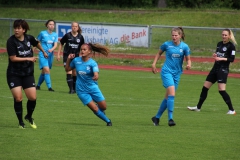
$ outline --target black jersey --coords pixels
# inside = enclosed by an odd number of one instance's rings
[[[217,44],[216,52],[217,56],[217,57],[226,58],[227,58],[227,61],[215,61],[213,68],[217,69],[222,68],[229,68],[230,61],[231,62],[233,62],[235,58],[235,52],[236,50],[234,44],[231,42],[229,42],[225,44],[222,41]]]
[[[12,56],[16,55],[16,57],[23,57],[21,58],[29,57],[33,57],[33,53],[31,45],[32,46],[36,46],[39,42],[33,36],[29,35],[24,35],[24,39],[23,41],[19,41],[15,36],[16,35],[12,35],[7,41],[7,51],[9,56],[9,60],[7,71],[7,75],[25,76],[32,75],[33,75],[34,71],[34,62],[28,61],[17,62],[13,62],[10,60],[10,56]]]
[[[65,34],[60,41],[60,42],[63,46],[65,43],[63,54],[66,55],[70,55],[68,54],[73,53],[77,55],[78,55],[80,51],[81,45],[84,44],[84,40],[83,36],[79,33],[76,37],[73,36],[71,32],[69,32]]]

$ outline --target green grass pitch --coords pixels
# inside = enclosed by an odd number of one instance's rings
[[[56,160],[74,159],[93,160],[116,160],[179,159],[189,160],[216,159],[220,160],[233,159],[239,159],[240,155],[240,122],[239,79],[229,78],[227,88],[227,90],[232,99],[232,102],[237,112],[235,116],[225,114],[228,110],[218,91],[216,84],[209,91],[208,97],[203,106],[201,112],[192,112],[187,110],[187,105],[196,105],[205,77],[200,75],[182,75],[180,83],[176,95],[175,102],[174,119],[177,125],[174,127],[169,127],[167,123],[167,113],[166,111],[160,121],[160,126],[154,127],[150,119],[155,115],[165,92],[158,74],[155,75],[150,72],[141,72],[108,70],[100,69],[100,74],[99,85],[106,99],[108,106],[106,113],[113,123],[113,127],[107,127],[105,123],[94,115],[87,107],[82,105],[76,94],[72,95],[68,94],[68,89],[64,69],[56,61],[51,71],[52,85],[56,92],[49,92],[44,82],[40,91],[37,91],[37,105],[33,117],[38,127],[35,131],[26,123],[26,129],[22,130],[17,128],[18,122],[13,107],[13,99],[7,85],[6,80],[7,57],[4,53],[0,57],[0,93],[0,160],[7,160],[20,159],[43,160],[47,159]],[[37,62],[35,65],[35,75],[36,83],[40,73]],[[23,100],[24,116],[26,113],[26,98],[24,94]]]

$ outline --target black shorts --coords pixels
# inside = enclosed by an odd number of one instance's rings
[[[65,68],[68,56],[69,55],[63,55],[63,62],[64,68]],[[76,56],[76,55],[75,54],[75,56]],[[71,61],[72,61],[72,60],[71,59]]]
[[[206,81],[208,81],[212,83],[215,83],[217,81],[219,83],[225,83],[226,85],[227,81],[227,78],[229,73],[229,69],[227,68],[221,68],[217,70],[211,70],[206,79]]]
[[[24,89],[32,87],[35,87],[35,80],[33,75],[31,76],[9,76],[8,74],[7,78],[7,82],[10,89],[20,86],[22,86],[23,90]]]

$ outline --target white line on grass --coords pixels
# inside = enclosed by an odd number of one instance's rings
[[[128,103],[124,103],[126,104],[120,103],[112,103],[108,101],[107,105],[110,106],[115,106],[120,107],[124,106],[135,107],[146,107],[151,108],[153,107],[157,109],[159,108],[159,106],[157,102],[156,105],[144,104],[141,103],[139,106],[139,104],[131,103],[132,102]],[[75,100],[77,101],[68,101],[66,100],[64,101],[44,99],[39,99],[36,101],[40,102],[38,101],[43,102],[56,103],[60,104],[58,103],[75,104],[79,104],[77,105],[83,106],[83,105],[79,99],[79,101]],[[204,109],[205,107],[211,110],[215,111],[219,110],[219,108],[215,106],[219,106],[217,105],[213,105],[209,104],[205,105]],[[178,109],[187,109],[187,105],[183,106],[182,104],[180,108],[178,105],[181,104],[177,102],[174,103],[177,104],[177,107],[175,104],[175,107],[173,108]],[[0,96],[0,98],[4,98],[9,99],[13,97]],[[37,104],[39,104],[38,102]]]

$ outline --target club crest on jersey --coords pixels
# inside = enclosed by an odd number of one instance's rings
[[[183,51],[183,49],[180,49],[180,53],[184,52]]]
[[[90,68],[91,67],[87,66],[86,70],[90,70]]]
[[[30,47],[31,46],[30,43],[31,42],[27,42],[27,46]]]
[[[227,51],[227,48],[225,47],[224,46],[222,50],[224,51]]]
[[[80,39],[75,40],[77,41],[78,44],[80,41]]]

